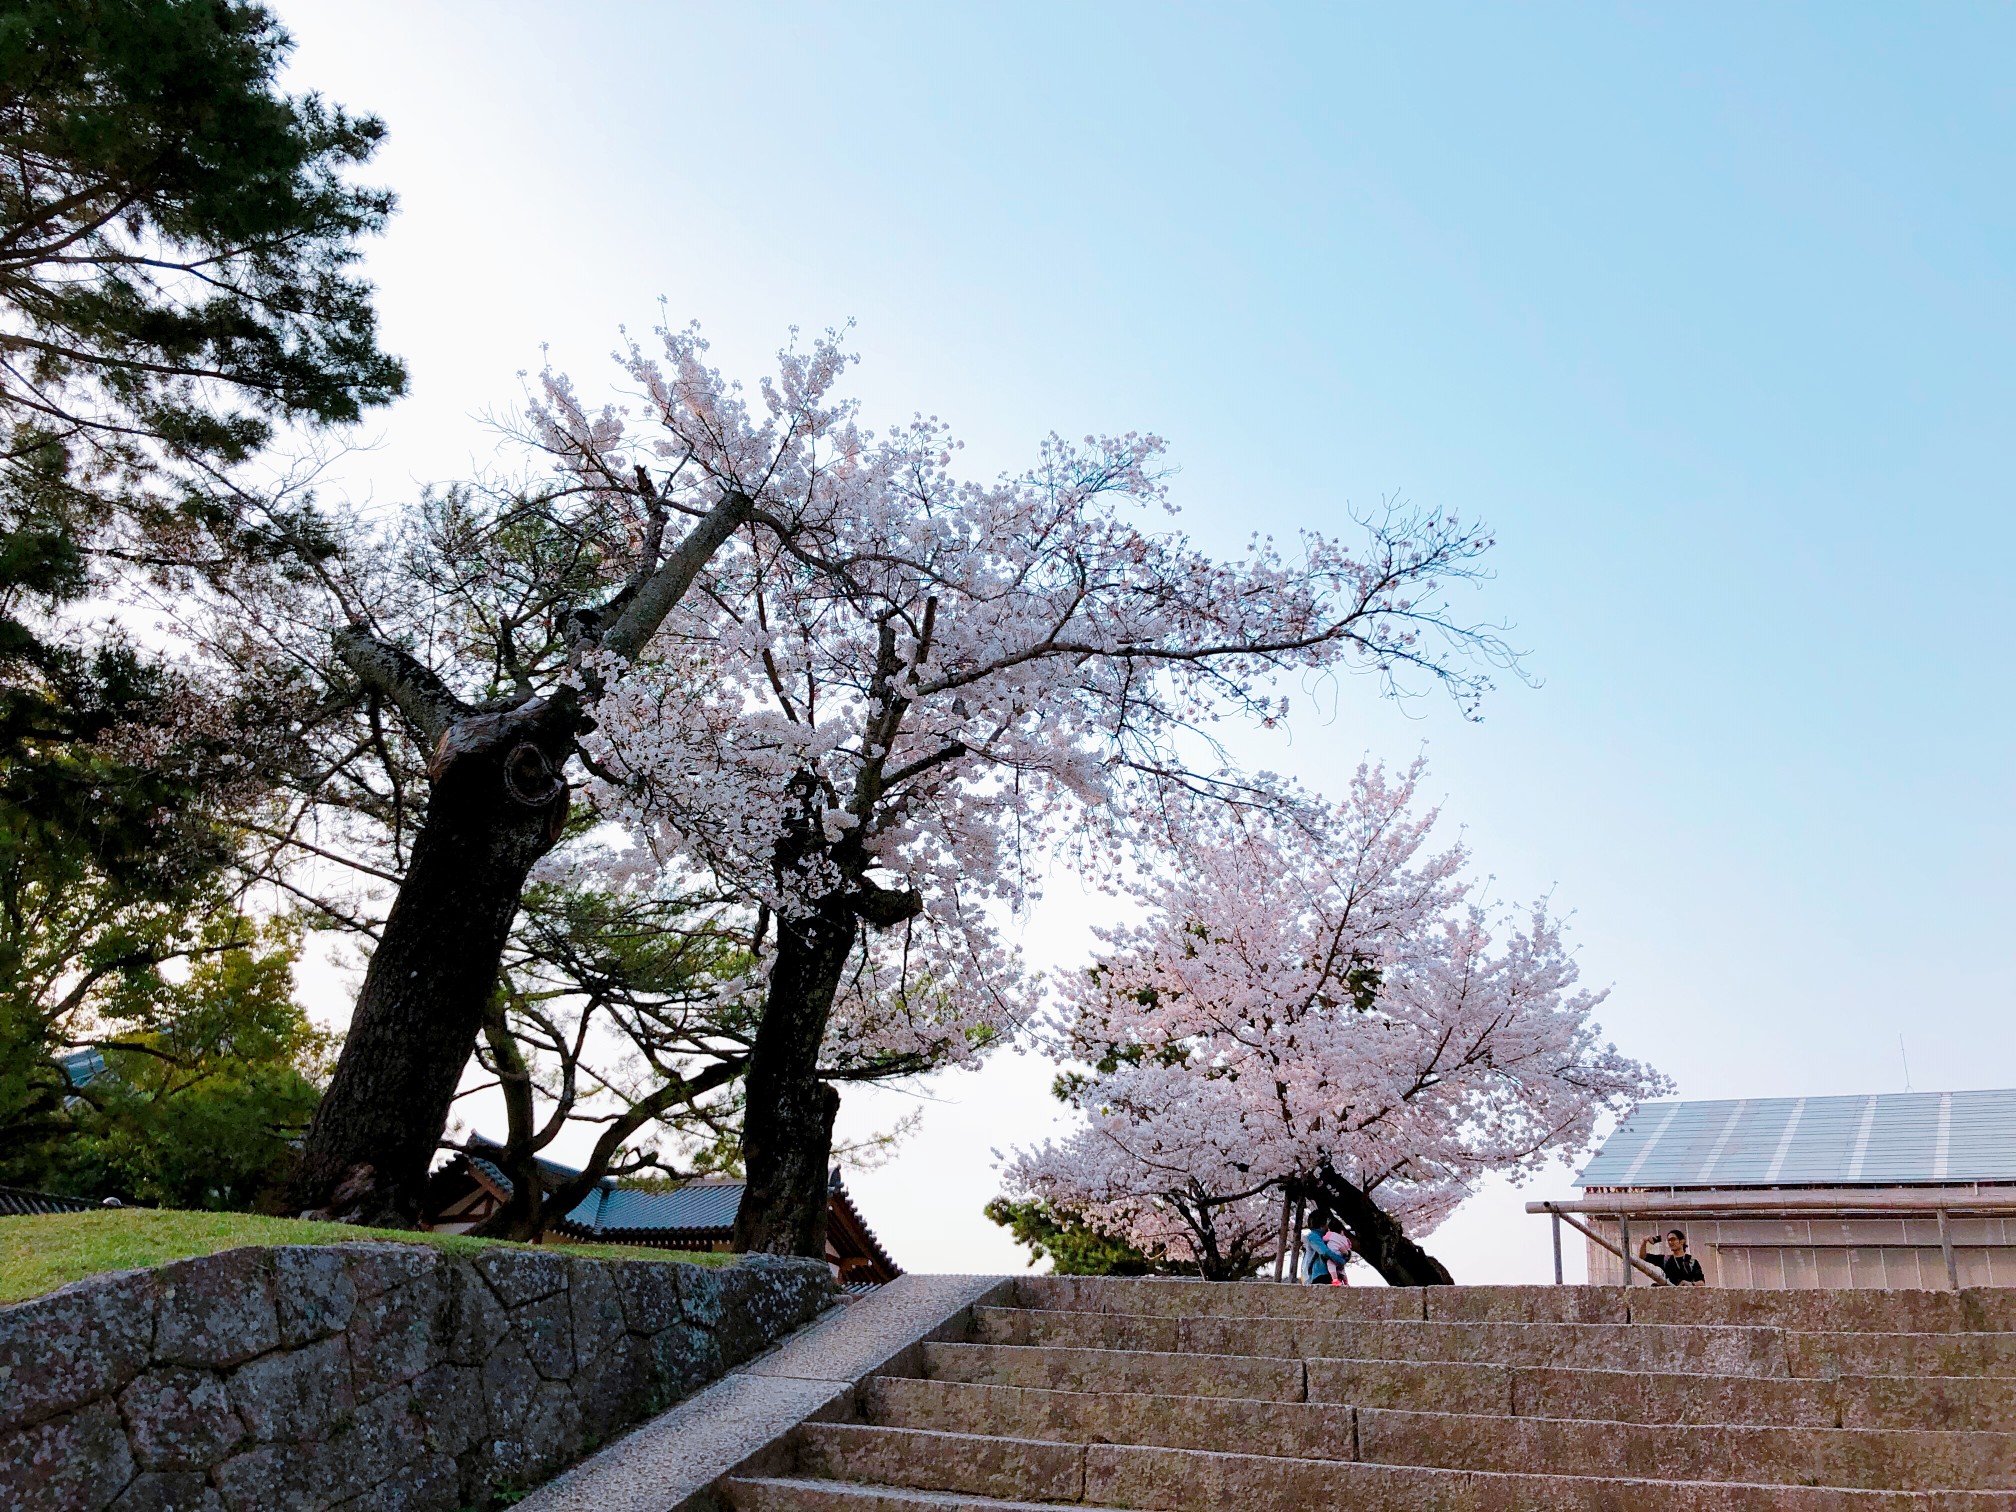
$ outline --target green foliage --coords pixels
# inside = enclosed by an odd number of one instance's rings
[[[515,1200],[495,1222],[494,1231],[532,1238],[553,1214],[567,1211],[605,1175],[639,1186],[668,1188],[699,1174],[741,1175],[742,1059],[757,1028],[757,1003],[750,994],[723,993],[722,985],[745,976],[753,963],[747,933],[730,928],[719,902],[701,895],[677,896],[547,883],[530,887],[505,957],[498,996],[486,1021],[478,1061],[499,1081],[507,1124],[498,1163],[512,1178]],[[593,1124],[598,1138],[576,1179],[557,1192],[541,1194],[532,1164],[569,1122]]]
[[[40,1161],[36,1152],[74,1127],[68,1108],[72,1092],[56,1062],[60,1052],[100,1038],[158,1030],[177,994],[163,968],[205,948],[207,917],[226,908],[215,879],[216,860],[201,823],[191,823],[195,838],[179,837],[181,808],[158,820],[148,815],[151,848],[119,852],[116,865],[98,865],[89,827],[54,822],[34,808],[0,803],[0,1172]],[[96,762],[89,752],[70,751],[61,758],[79,778],[80,795],[106,794],[109,807],[118,807],[117,782],[145,786],[151,778],[142,768],[107,763],[103,783],[90,782]],[[0,791],[12,765],[0,752]]]
[[[239,811],[261,791],[262,744],[283,723],[238,707],[79,611],[142,589],[170,597],[201,580],[250,596],[315,566],[334,546],[312,515],[244,485],[241,468],[282,425],[346,424],[404,390],[403,368],[378,348],[369,286],[357,276],[358,240],[383,226],[391,196],[346,182],[383,138],[379,121],[275,86],[290,40],[265,8],[238,0],[6,0],[0,7],[0,1179],[207,1207],[250,1203],[311,1108],[326,1046],[290,999],[293,939],[256,933],[221,880],[242,839],[219,816]],[[65,1080],[58,1057],[78,1045],[104,1045],[110,1071],[80,1089]]]
[[[315,1027],[293,999],[292,969],[298,949],[287,933],[270,931],[267,946],[225,944],[243,926],[229,919],[207,929],[205,942],[184,983],[172,984],[153,1010],[159,1027],[116,1042],[105,1051],[110,1074],[86,1090],[97,1094],[89,1111],[76,1114],[77,1136],[64,1154],[71,1189],[128,1193],[142,1202],[192,1209],[243,1209],[252,1206],[284,1175],[292,1145],[312,1115],[332,1046],[331,1036]]]
[[[281,95],[273,82],[290,42],[265,9],[228,0],[10,0],[0,8],[0,761],[0,802],[50,828],[74,827],[101,868],[145,863],[164,848],[158,829],[190,775],[156,759],[170,745],[176,768],[208,744],[189,738],[190,687],[155,668],[115,634],[61,619],[81,602],[144,582],[157,589],[313,559],[330,547],[313,518],[245,489],[230,473],[269,440],[275,423],[346,423],[404,390],[402,366],[378,350],[368,286],[354,275],[358,238],[382,226],[392,199],[343,180],[377,148],[383,125],[317,99]],[[79,755],[119,730],[136,737]]]
[[[1048,1257],[1056,1274],[1129,1276],[1195,1274],[1196,1265],[1145,1254],[1123,1240],[1096,1231],[1075,1215],[1056,1209],[1038,1199],[1016,1202],[998,1196],[987,1203],[984,1212],[994,1223],[1008,1228],[1016,1243],[1029,1247],[1032,1265]]]
[[[347,185],[342,174],[371,157],[383,135],[382,123],[308,96],[287,98],[273,84],[291,41],[264,7],[222,0],[12,0],[0,18],[0,296],[11,309],[9,396],[24,408],[35,395],[69,404],[62,418],[92,426],[85,443],[117,445],[100,431],[137,428],[176,455],[234,462],[264,443],[273,416],[340,424],[404,390],[401,364],[377,350],[369,287],[353,276],[358,236],[380,229],[393,204],[389,193]],[[68,424],[41,426],[62,445]]]
[[[331,1038],[312,1024],[291,996],[297,940],[285,926],[270,926],[261,936],[229,914],[200,928],[186,950],[187,971],[171,977],[158,968],[123,974],[94,1006],[89,1037],[101,1050],[106,1068],[82,1086],[60,1085],[0,1161],[6,1181],[50,1190],[194,1209],[250,1208],[279,1180],[318,1098]],[[57,1025],[38,1050],[44,1081],[56,1074],[52,1057],[82,1024]]]

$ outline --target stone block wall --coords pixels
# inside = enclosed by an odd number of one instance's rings
[[[245,1248],[147,1270],[99,1276],[0,1310],[0,1506],[37,1512],[320,1512],[451,1512],[532,1487],[625,1427],[671,1404],[811,1319],[833,1296],[828,1270],[817,1261],[751,1257],[731,1266],[597,1260],[540,1250],[494,1249],[459,1259],[422,1244]]]

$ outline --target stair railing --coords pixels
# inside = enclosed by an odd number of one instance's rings
[[[1626,1262],[1625,1285],[1630,1286],[1631,1267],[1635,1266],[1651,1277],[1653,1285],[1671,1285],[1664,1272],[1645,1261],[1630,1254],[1627,1248],[1621,1248],[1552,1203],[1542,1203],[1543,1207],[1559,1222],[1564,1221],[1594,1243]],[[1556,1269],[1557,1284],[1560,1280],[1558,1232],[1557,1228]]]

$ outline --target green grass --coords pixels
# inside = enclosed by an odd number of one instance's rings
[[[152,1266],[247,1245],[326,1244],[375,1240],[429,1244],[449,1254],[466,1255],[491,1247],[530,1248],[460,1235],[370,1229],[249,1214],[126,1208],[51,1215],[0,1218],[0,1303],[22,1300],[94,1274]],[[722,1265],[740,1257],[716,1252],[677,1252],[617,1245],[569,1242],[540,1248],[596,1257]]]

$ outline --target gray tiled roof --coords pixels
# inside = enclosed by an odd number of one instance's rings
[[[96,1201],[0,1186],[0,1216],[24,1216],[97,1210],[102,1204]]]
[[[2016,1089],[1942,1093],[1910,1093],[1643,1104],[1632,1110],[1577,1179],[1584,1188],[1886,1185],[2016,1181]]]
[[[565,1216],[568,1223],[603,1232],[679,1232],[706,1230],[732,1231],[745,1187],[741,1181],[698,1181],[666,1193],[618,1187],[605,1187],[581,1202]]]
[[[598,1188],[566,1214],[562,1222],[594,1230],[665,1233],[718,1230],[724,1238],[733,1228],[745,1187],[741,1181],[700,1180],[666,1193],[620,1187],[605,1178]],[[471,1140],[464,1155],[508,1196],[513,1187],[509,1177],[481,1151],[499,1149],[494,1143],[479,1136]],[[577,1170],[546,1159],[536,1161],[543,1185],[550,1190],[579,1174]]]

